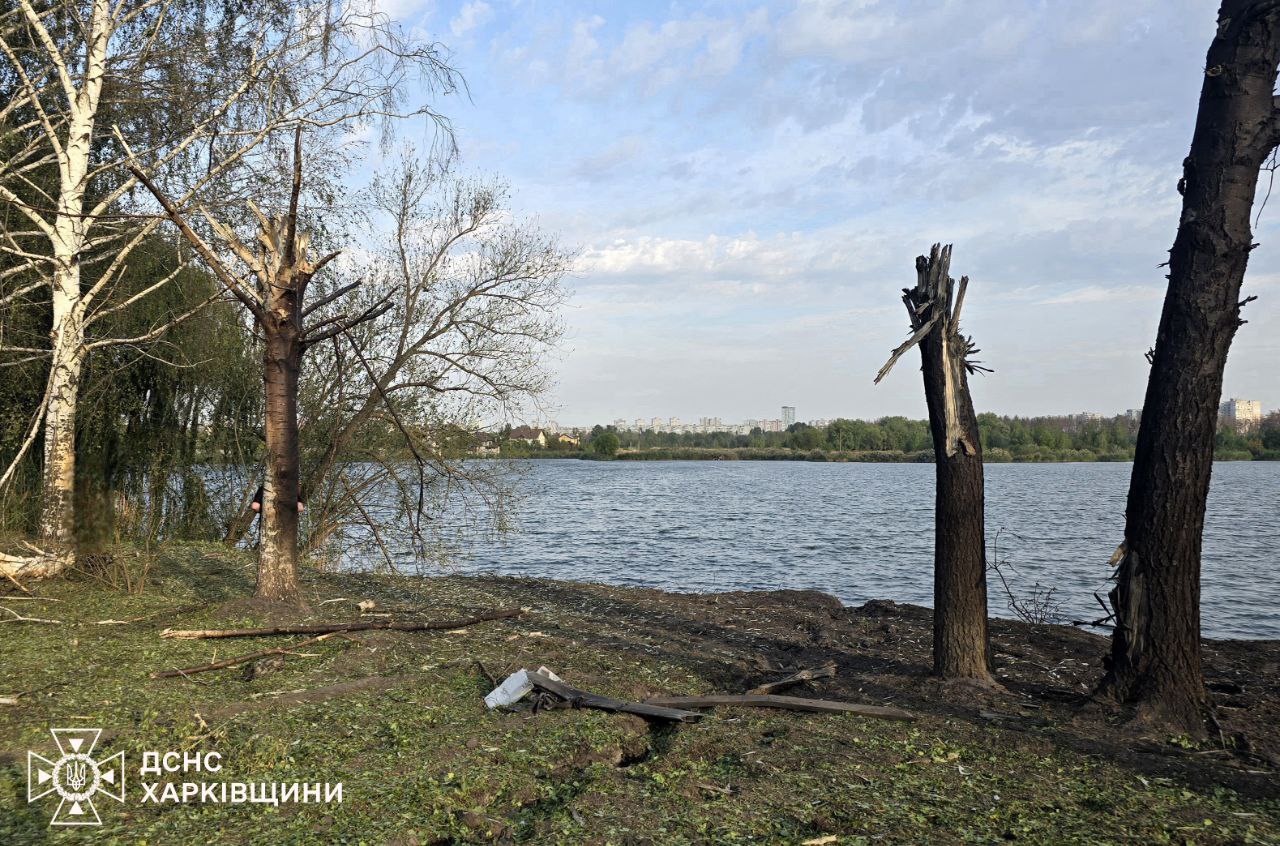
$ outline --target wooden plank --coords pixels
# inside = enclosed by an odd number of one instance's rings
[[[697,712],[655,704],[651,702],[641,703],[629,702],[577,689],[551,679],[539,673],[530,673],[529,677],[536,688],[556,695],[574,707],[589,707],[607,711],[629,713],[650,719],[658,719],[685,722],[699,721],[703,715]]]
[[[916,720],[915,714],[895,707],[866,705],[846,702],[776,695],[747,695],[665,696],[652,697],[646,700],[647,704],[681,708],[697,708],[721,706],[735,706],[764,707],[798,711],[819,712],[852,713],[864,716],[895,720]]]

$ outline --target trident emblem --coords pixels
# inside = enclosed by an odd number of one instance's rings
[[[33,802],[55,792],[61,799],[51,821],[50,826],[84,826],[101,825],[101,819],[93,802],[94,795],[100,793],[120,802],[124,802],[124,753],[120,752],[100,762],[93,759],[92,752],[102,731],[98,728],[61,728],[49,730],[61,755],[55,762],[34,752],[28,751],[28,801]]]

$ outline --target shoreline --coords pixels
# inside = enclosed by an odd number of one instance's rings
[[[729,448],[682,448],[676,449],[657,448],[649,450],[621,450],[614,456],[599,456],[583,450],[571,451],[520,452],[503,455],[469,456],[469,460],[571,460],[641,462],[648,461],[763,461],[829,463],[911,463],[932,464],[934,459],[931,451],[907,453],[873,451],[855,452],[825,451],[796,451],[783,449]],[[984,455],[984,464],[1132,463],[1133,455],[1106,454],[1072,455],[1068,457],[1050,456],[1044,453],[1025,456],[994,457],[988,450]],[[1279,460],[1273,457],[1254,457],[1247,454],[1215,457],[1215,463],[1269,462]]]

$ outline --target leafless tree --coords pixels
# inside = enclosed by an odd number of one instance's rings
[[[370,192],[371,215],[388,223],[387,234],[359,270],[364,284],[335,286],[312,307],[319,324],[340,327],[339,294],[352,298],[346,311],[373,311],[374,318],[355,327],[328,329],[328,343],[314,345],[304,379],[304,480],[313,550],[343,529],[344,546],[362,537],[390,564],[399,549],[432,550],[449,521],[422,522],[448,508],[455,521],[471,510],[460,506],[478,498],[476,513],[492,516],[508,496],[498,464],[463,460],[480,425],[511,416],[538,396],[548,384],[548,359],[563,330],[557,312],[564,298],[560,282],[573,257],[533,225],[514,221],[505,207],[505,190],[499,183],[458,177],[447,163],[428,163],[407,153],[394,171],[376,178]],[[252,511],[245,509],[227,537],[233,544],[252,520]]]
[[[988,604],[986,575],[984,478],[981,442],[967,376],[982,369],[971,355],[977,352],[971,339],[960,334],[960,318],[969,279],[963,276],[958,285],[949,275],[951,247],[934,244],[928,257],[920,256],[916,259],[917,285],[902,291],[913,334],[895,350],[875,378],[877,384],[909,349],[919,344],[936,468],[933,651],[935,672],[945,677],[966,679],[986,685],[995,685],[989,669]]]
[[[339,255],[334,251],[320,258],[311,254],[311,235],[299,227],[299,203],[303,182],[302,133],[300,126],[295,132],[291,187],[287,211],[269,219],[251,204],[258,226],[256,250],[243,243],[231,228],[209,213],[204,219],[218,235],[220,247],[234,255],[243,271],[237,270],[199,234],[175,204],[136,163],[130,163],[133,174],[154,196],[176,227],[231,294],[246,307],[263,339],[264,426],[267,470],[262,508],[263,528],[255,596],[273,602],[299,603],[301,599],[297,578],[299,505],[298,388],[303,356],[308,347],[349,330],[389,309],[387,301],[351,315],[344,313],[306,325],[303,320],[317,306],[337,301],[360,282],[344,287],[308,307],[305,298],[313,277]]]

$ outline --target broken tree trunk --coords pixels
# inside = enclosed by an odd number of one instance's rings
[[[896,349],[875,378],[877,384],[912,346],[919,345],[936,467],[933,646],[935,672],[947,678],[963,678],[995,685],[989,670],[984,512],[984,487],[982,453],[976,417],[967,384],[967,374],[983,369],[969,357],[977,352],[971,340],[959,334],[959,321],[969,277],[962,277],[958,286],[948,274],[952,247],[934,244],[929,257],[919,256],[916,261],[917,285],[904,291],[903,300],[910,319],[912,336]]]
[[[403,632],[458,629],[483,622],[517,617],[524,613],[522,609],[517,608],[488,612],[466,619],[447,621],[376,621],[245,629],[207,630],[182,630],[164,629],[160,637],[178,639],[216,639],[303,634],[316,634],[378,630],[405,631]]]
[[[640,703],[630,702],[577,689],[539,673],[529,673],[529,679],[536,688],[553,694],[563,700],[571,707],[588,707],[611,712],[629,713],[649,719],[658,719],[682,722],[690,722],[700,720],[703,715],[696,712],[650,703]]]
[[[905,710],[887,706],[876,706],[836,701],[776,695],[745,695],[667,696],[652,697],[646,700],[647,704],[691,708],[726,706],[750,706],[819,713],[852,713],[864,716],[903,721],[915,720],[916,716]]]
[[[302,188],[302,126],[295,130],[291,193],[287,212],[268,219],[253,204],[249,204],[258,222],[258,249],[254,250],[240,242],[232,230],[204,211],[206,221],[224,245],[250,271],[247,279],[231,269],[191,226],[180,210],[130,156],[129,170],[150,192],[221,283],[249,310],[264,339],[264,379],[266,468],[262,506],[262,528],[255,596],[265,601],[303,605],[297,574],[300,488],[298,430],[298,386],[303,357],[309,346],[336,336],[391,309],[390,296],[356,314],[342,313],[304,325],[305,317],[359,287],[359,281],[339,289],[304,308],[308,286],[316,274],[340,253],[334,252],[317,259],[310,252],[311,236],[299,228],[299,201]]]
[[[268,318],[260,323],[265,338],[263,359],[265,460],[266,467],[262,505],[262,523],[255,597],[296,604],[302,602],[297,577],[299,550],[299,471],[298,390],[302,353],[301,301],[303,289],[310,276],[305,237],[299,247],[284,243],[289,236],[284,219],[277,219],[272,226],[264,226],[260,238],[272,259],[266,266],[275,269],[275,279],[263,286]]]
[[[1252,243],[1251,216],[1260,169],[1280,141],[1280,109],[1273,97],[1280,57],[1280,5],[1272,0],[1223,0],[1215,36],[1208,51],[1195,129],[1178,188],[1183,197],[1181,218],[1169,262],[1169,281],[1151,363],[1128,495],[1124,541],[1113,560],[1118,563],[1111,599],[1116,618],[1112,646],[1100,692],[1122,703],[1136,706],[1139,717],[1197,736],[1204,736],[1209,705],[1201,669],[1199,605],[1202,537],[1224,370],[1231,342],[1242,320],[1240,291]]]

